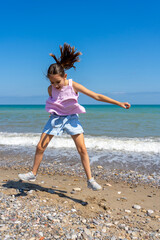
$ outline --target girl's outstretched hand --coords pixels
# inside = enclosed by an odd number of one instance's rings
[[[122,102],[121,101],[120,106],[126,109],[128,109],[132,106],[127,102]]]

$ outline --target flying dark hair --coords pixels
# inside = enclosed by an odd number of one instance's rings
[[[79,58],[80,57],[78,56],[83,54],[80,52],[76,52],[77,48],[76,50],[75,47],[71,47],[69,44],[65,43],[64,44],[63,46],[59,46],[60,48],[61,55],[57,60],[57,58],[54,54],[50,53],[52,54],[48,54],[53,57],[56,62],[56,63],[50,65],[47,72],[47,77],[49,77],[49,75],[58,74],[63,77],[65,74],[65,70],[67,70],[73,67],[75,69],[76,67],[74,65],[75,62],[80,62]]]

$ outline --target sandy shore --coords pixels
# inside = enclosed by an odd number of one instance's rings
[[[95,176],[97,182],[101,184],[103,188],[101,191],[93,191],[87,188],[86,180],[83,176],[72,174],[56,171],[51,173],[46,170],[41,169],[38,174],[37,180],[31,183],[19,181],[18,177],[18,173],[27,172],[30,168],[6,168],[0,168],[0,180],[1,194],[3,194],[1,204],[1,228],[0,233],[3,239],[91,239],[160,239],[160,188],[154,185],[129,183],[120,179],[103,179],[102,176]],[[25,217],[19,213],[19,209],[17,204],[17,213],[13,218],[17,220],[12,220],[7,212],[6,203],[10,201],[13,197],[12,203],[18,201],[19,205],[27,207],[26,214],[32,223],[36,222],[34,216],[28,216],[27,211],[34,213],[38,209],[44,213],[44,209],[48,208],[48,213],[51,213],[51,219],[47,218],[45,228],[42,229],[42,223],[40,219],[38,223],[30,225],[30,230],[23,231],[26,235],[19,235],[19,228],[23,230],[23,224]],[[66,215],[61,220],[52,212],[52,208]],[[17,231],[11,231],[11,226],[16,227],[15,221],[19,220]],[[56,234],[52,234],[57,227],[57,220],[59,223],[59,229]],[[9,206],[8,212],[12,212],[12,206]],[[73,191],[74,188],[80,188],[80,191]],[[138,204],[140,209],[133,208]],[[4,238],[7,234],[11,238]],[[75,219],[71,215],[76,215]]]

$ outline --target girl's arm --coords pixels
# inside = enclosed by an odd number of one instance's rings
[[[48,92],[49,96],[52,96],[52,86],[51,84],[48,88]]]
[[[98,101],[105,102],[117,105],[126,109],[129,109],[131,105],[127,102],[120,102],[110,98],[104,95],[96,93],[86,88],[80,84],[77,83],[73,81],[73,87],[76,92],[80,92]]]

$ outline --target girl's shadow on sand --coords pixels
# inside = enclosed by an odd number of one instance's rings
[[[51,194],[55,194],[59,196],[60,197],[66,198],[71,200],[84,206],[88,205],[88,202],[86,202],[82,200],[71,197],[70,197],[66,195],[67,191],[60,190],[53,188],[49,188],[43,187],[37,184],[27,183],[25,183],[20,180],[21,181],[9,181],[1,186],[8,188],[15,189],[19,191],[15,196],[15,197],[26,196],[27,196],[29,191],[32,190],[37,191],[41,191],[46,192]]]

